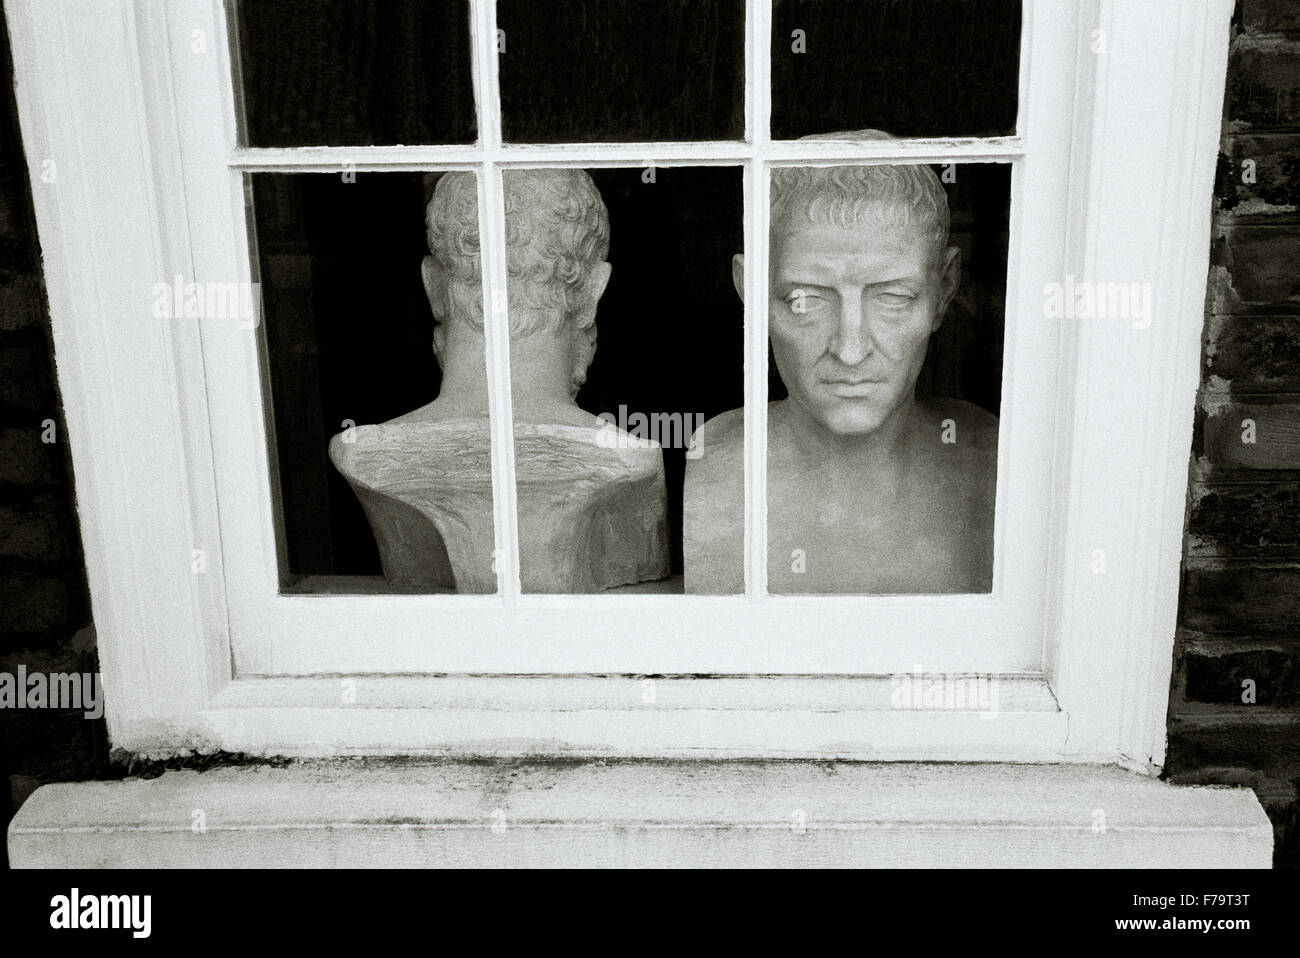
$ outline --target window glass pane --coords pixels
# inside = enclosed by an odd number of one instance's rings
[[[997,452],[1008,238],[1010,167],[996,163],[940,166],[869,166],[779,169],[773,172],[768,311],[772,381],[768,409],[768,589],[777,594],[918,594],[987,592],[991,589]],[[700,592],[730,591],[737,579],[735,560],[743,541],[743,496],[714,494],[702,483],[693,503],[688,476],[688,510],[708,537],[686,530],[687,589]],[[739,410],[706,425],[703,459],[692,467],[708,477],[724,471],[739,477],[738,466],[709,463],[721,443],[709,441],[716,423],[741,425]],[[691,542],[704,538],[729,542],[728,549],[691,552]]]
[[[772,52],[772,137],[791,140],[808,134],[875,128],[906,137],[1014,135],[1018,103],[1021,0],[774,0]]]
[[[234,16],[248,146],[265,147],[470,143],[476,138],[470,53],[471,43],[468,0],[239,0]]]
[[[424,210],[441,173],[360,173],[334,174],[251,174],[286,562],[285,591],[342,591],[493,592],[496,587],[481,290],[476,269],[449,278],[431,266]],[[439,363],[454,353],[457,404],[443,401],[448,375]],[[459,174],[470,179],[469,200],[456,213],[476,232],[476,200],[472,174]]]
[[[743,308],[733,288],[731,261],[742,239],[742,173],[739,167],[505,171],[504,178],[507,216],[512,379],[522,585],[525,592],[682,591],[682,498],[693,432],[708,419],[743,402]]]
[[[497,0],[498,42],[504,139],[509,142],[563,142],[740,139],[744,129],[744,0],[572,0],[561,5],[527,0]]]

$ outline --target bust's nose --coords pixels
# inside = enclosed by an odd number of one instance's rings
[[[873,347],[867,323],[867,319],[860,294],[841,297],[841,309],[838,324],[829,346],[830,353],[845,366],[854,367],[861,363],[871,352]]]

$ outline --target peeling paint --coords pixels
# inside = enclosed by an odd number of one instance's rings
[[[1272,204],[1258,197],[1253,197],[1231,208],[1231,213],[1238,216],[1259,215],[1272,215],[1294,213],[1297,209],[1297,205],[1280,205]]]
[[[1233,284],[1231,272],[1225,267],[1213,265],[1210,268],[1207,286],[1207,311],[1214,315],[1230,314],[1239,311],[1242,301]]]
[[[1288,52],[1300,54],[1300,40],[1294,40],[1282,34],[1239,34],[1233,42],[1232,47],[1233,52],[1241,51]]]
[[[1227,385],[1226,381],[1212,374],[1201,393],[1201,407],[1208,417],[1216,417],[1223,414],[1234,402],[1233,397],[1225,391]]]

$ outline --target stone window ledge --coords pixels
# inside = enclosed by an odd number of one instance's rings
[[[8,830],[12,867],[494,867],[823,866],[946,867],[1270,867],[1273,831],[1255,795],[1247,789],[1174,786],[1113,767],[1081,765],[879,764],[796,761],[726,761],[532,760],[418,761],[359,759],[167,772],[156,779],[58,784],[40,787],[22,807]]]

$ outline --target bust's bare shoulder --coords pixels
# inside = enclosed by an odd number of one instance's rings
[[[737,408],[723,413],[709,420],[695,432],[687,459],[686,482],[718,483],[732,480],[738,475],[743,479],[744,451],[744,408]]]
[[[952,398],[942,398],[927,401],[919,406],[923,419],[922,429],[929,430],[941,443],[953,445],[974,457],[983,458],[992,457],[996,462],[1000,421],[997,416],[975,404],[964,400]]]
[[[735,408],[710,420],[697,430],[687,459],[683,500],[683,547],[685,563],[685,588],[688,593],[728,594],[744,591],[744,410]]]

